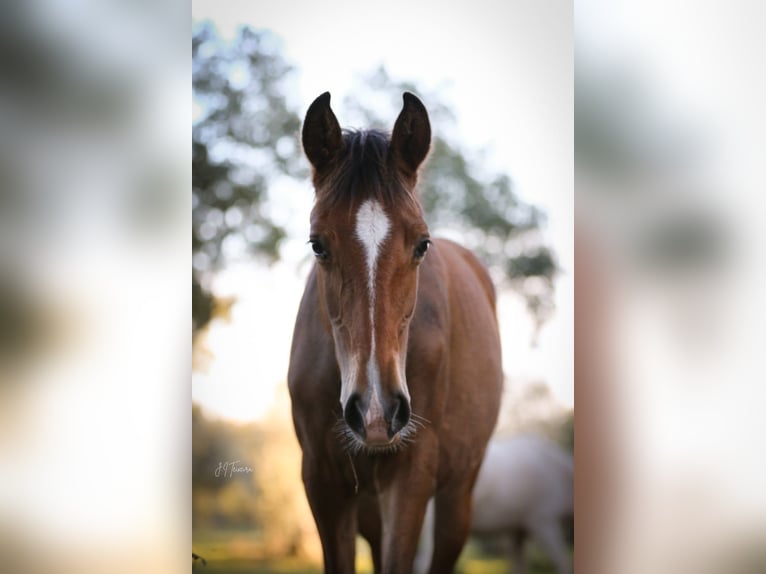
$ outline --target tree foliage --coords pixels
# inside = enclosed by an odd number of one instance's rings
[[[262,557],[299,555],[317,557],[320,553],[313,519],[305,497],[301,480],[301,453],[290,419],[281,415],[287,407],[287,392],[284,388],[277,409],[263,421],[241,425],[223,420],[211,420],[195,405],[192,410],[192,520],[195,530],[203,540],[205,532],[220,530],[244,530],[253,534],[252,551]]]
[[[228,44],[221,41],[210,24],[203,24],[193,31],[192,44],[193,74],[193,95],[200,117],[193,123],[192,136],[193,156],[192,171],[193,215],[192,238],[193,262],[193,316],[195,330],[207,323],[212,313],[213,301],[207,286],[209,275],[223,265],[228,254],[247,252],[273,261],[279,257],[280,244],[285,237],[285,230],[274,222],[266,212],[268,183],[278,175],[298,176],[305,172],[295,139],[300,127],[301,119],[288,105],[285,98],[285,80],[291,69],[279,53],[275,39],[268,34],[242,27],[235,41]]]
[[[192,39],[194,99],[203,111],[193,128],[193,276],[195,329],[205,324],[212,314],[212,301],[204,285],[205,276],[224,263],[228,253],[247,251],[270,260],[277,259],[285,231],[267,216],[269,180],[279,176],[307,177],[306,164],[301,155],[298,137],[302,118],[285,100],[285,81],[292,71],[279,54],[274,36],[243,27],[232,44],[222,43],[208,24],[196,28]],[[401,106],[401,93],[406,90],[418,93],[427,105],[434,129],[432,149],[418,187],[431,231],[457,236],[487,262],[497,282],[506,282],[523,296],[540,324],[552,309],[553,279],[557,269],[553,252],[543,243],[540,231],[545,219],[540,209],[519,199],[508,174],[488,172],[477,157],[448,137],[456,119],[437,93],[425,93],[411,82],[397,82],[381,67],[360,80],[355,90],[343,100],[342,124],[389,129]]]

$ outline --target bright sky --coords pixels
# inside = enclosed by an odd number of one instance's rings
[[[537,349],[529,348],[532,324],[515,295],[503,295],[499,309],[506,371],[511,379],[544,378],[562,404],[573,404],[573,240],[573,91],[572,4],[568,2],[475,2],[450,5],[432,2],[389,2],[385,4],[358,2],[193,1],[193,20],[212,19],[222,37],[231,38],[240,24],[269,29],[281,38],[284,57],[296,67],[296,92],[292,99],[297,108],[305,110],[318,94],[330,90],[340,123],[344,124],[340,101],[349,94],[356,78],[383,64],[393,79],[414,81],[426,90],[436,90],[457,116],[457,130],[467,148],[486,149],[486,167],[510,174],[521,197],[547,211],[546,237],[555,250],[563,272],[557,284],[557,313],[542,331]],[[285,204],[275,215],[297,234],[287,245],[285,262],[269,272],[243,264],[222,275],[215,288],[221,293],[237,295],[239,303],[233,310],[232,324],[211,327],[209,345],[217,359],[207,374],[194,375],[193,398],[213,413],[244,420],[260,416],[270,404],[276,385],[284,384],[293,322],[307,268],[298,265],[305,248],[305,230],[312,199],[309,182],[304,187],[285,186]]]

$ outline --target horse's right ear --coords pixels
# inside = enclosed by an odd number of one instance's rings
[[[307,157],[315,169],[315,173],[323,170],[343,147],[343,142],[341,129],[336,117],[330,107],[330,92],[325,92],[314,100],[307,112],[302,131],[302,144]]]

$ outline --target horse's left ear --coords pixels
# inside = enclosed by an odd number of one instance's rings
[[[395,123],[391,139],[391,150],[392,158],[397,168],[408,178],[414,178],[419,167],[426,157],[430,148],[431,136],[431,130],[427,110],[421,101],[412,93],[404,92],[403,97],[404,106]]]

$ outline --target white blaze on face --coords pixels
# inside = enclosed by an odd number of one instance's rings
[[[367,366],[368,381],[373,390],[369,412],[379,408],[378,398],[380,383],[380,374],[375,358],[375,329],[374,320],[376,271],[381,248],[387,237],[390,229],[390,222],[382,207],[376,200],[371,199],[364,202],[357,212],[355,228],[356,236],[363,246],[366,257],[368,276],[368,287],[370,312],[371,348]]]

